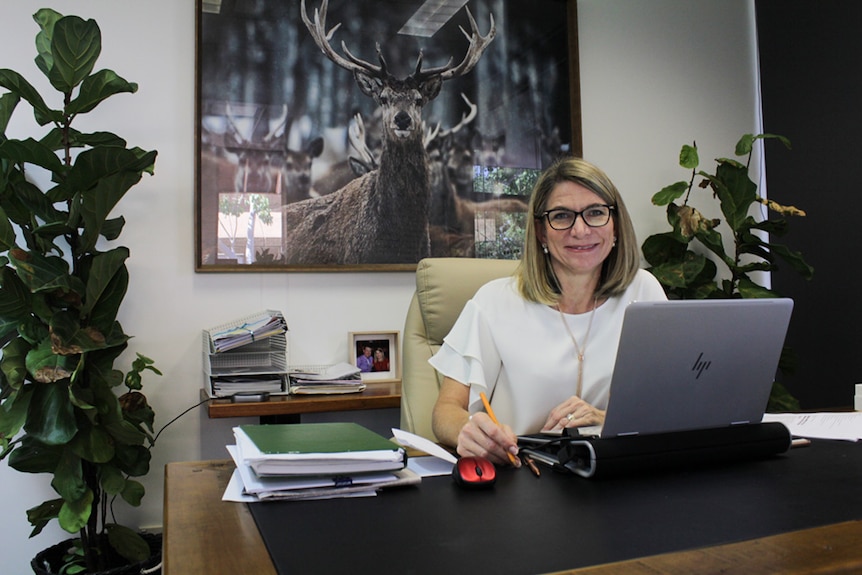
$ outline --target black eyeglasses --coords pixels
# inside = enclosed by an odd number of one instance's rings
[[[537,219],[546,218],[551,228],[560,231],[567,230],[573,227],[576,221],[578,216],[581,216],[585,224],[590,227],[602,227],[608,224],[612,210],[615,210],[615,206],[597,204],[589,207],[580,212],[561,208],[550,210],[539,215]]]

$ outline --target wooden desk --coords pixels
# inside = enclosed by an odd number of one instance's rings
[[[275,575],[275,569],[253,519],[245,504],[221,502],[221,498],[234,467],[232,461],[220,461],[171,463],[166,466],[165,483],[163,567],[165,575],[253,573],[263,575]],[[834,524],[732,543],[559,572],[580,575],[610,575],[622,572],[647,575],[732,572],[739,573],[862,573],[862,521],[848,521]],[[555,549],[548,552],[563,553],[564,549]]]
[[[209,399],[207,407],[209,418],[293,416],[310,413],[375,409],[400,407],[401,393],[401,382],[368,382],[365,391],[358,393],[331,395],[297,395],[271,396],[269,400],[264,402],[250,402],[234,403],[229,399]],[[209,398],[203,387],[200,391],[201,401]]]

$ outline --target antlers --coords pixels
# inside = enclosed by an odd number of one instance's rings
[[[308,18],[305,4],[305,0],[301,0],[301,17],[318,47],[332,61],[339,66],[351,72],[361,72],[377,77],[390,77],[378,42],[377,52],[380,65],[374,65],[353,55],[342,40],[343,56],[337,53],[330,44],[332,37],[341,24],[336,24],[326,33],[325,26],[328,0],[323,0],[319,9],[314,9],[314,22]],[[420,52],[413,78],[419,82],[438,75],[443,81],[469,73],[475,66],[486,48],[494,38],[496,33],[496,26],[492,13],[490,17],[491,26],[487,35],[482,36],[468,7],[467,14],[471,29],[470,33],[458,26],[469,42],[468,50],[460,64],[453,66],[451,57],[446,65],[422,71],[422,53]]]
[[[248,148],[261,147],[266,149],[272,147],[278,143],[279,131],[285,129],[288,117],[288,109],[286,104],[283,106],[281,115],[277,119],[276,124],[263,139],[259,144],[254,144],[252,135],[255,129],[251,130],[252,134],[247,139],[239,128],[230,103],[226,101],[225,113],[230,133],[239,148]],[[260,117],[255,119],[255,123],[260,122]]]

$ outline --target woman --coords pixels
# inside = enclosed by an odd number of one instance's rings
[[[389,359],[386,356],[386,354],[383,348],[377,347],[374,352],[374,359],[372,367],[372,371],[377,372],[385,372],[389,371],[390,367]]]
[[[443,443],[457,448],[459,455],[481,455],[500,465],[510,461],[506,453],[517,454],[517,435],[603,423],[625,307],[632,301],[667,299],[660,284],[650,273],[639,269],[639,249],[629,214],[615,186],[601,170],[582,159],[566,156],[543,172],[531,194],[523,254],[515,276],[488,282],[468,303],[431,363],[444,377],[432,419],[435,436]],[[479,392],[485,392],[501,425],[495,425],[483,410]]]

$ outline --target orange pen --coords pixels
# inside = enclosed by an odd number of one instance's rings
[[[493,411],[485,393],[480,391],[480,397],[482,401],[485,408],[487,415],[491,418],[492,422],[499,426],[500,424],[495,415]],[[511,462],[517,467],[520,462],[511,452],[506,452]]]

